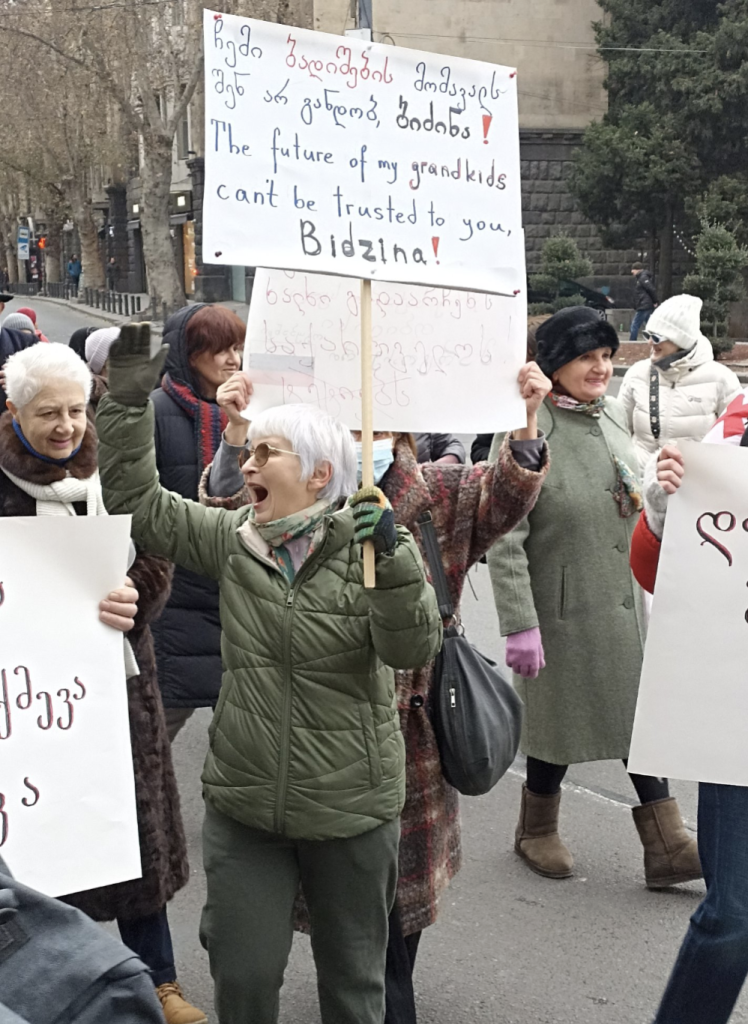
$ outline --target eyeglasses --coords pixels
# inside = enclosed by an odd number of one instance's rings
[[[244,448],[238,456],[238,462],[241,469],[250,458],[254,457],[255,464],[259,469],[266,465],[270,457],[276,456],[282,454],[288,454],[300,457],[296,452],[282,449],[269,445],[264,442],[260,442],[255,448]]]
[[[642,333],[644,338],[648,341],[650,341],[654,344],[658,345],[663,343],[668,340],[668,339],[650,331],[644,330]]]

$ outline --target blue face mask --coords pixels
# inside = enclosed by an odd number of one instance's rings
[[[384,438],[373,441],[374,484],[379,484],[394,460],[394,454],[392,448],[392,438]],[[362,478],[362,442],[354,442],[356,450],[358,466],[358,479],[360,484]]]

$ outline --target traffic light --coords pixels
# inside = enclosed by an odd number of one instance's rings
[[[46,236],[43,236],[38,239],[37,244],[39,250],[44,250],[46,247]]]

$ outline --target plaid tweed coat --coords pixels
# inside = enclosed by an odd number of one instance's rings
[[[431,463],[417,464],[407,440],[401,437],[395,447],[395,461],[381,484],[394,509],[396,521],[411,530],[427,562],[417,521],[422,512],[430,509],[453,602],[459,618],[459,605],[467,572],[499,537],[511,530],[533,509],[550,463],[546,446],[540,473],[520,468],[505,440],[495,463],[482,462],[472,466]],[[419,670],[396,673],[401,726],[406,745],[406,801],[401,820],[398,904],[404,935],[419,931],[436,921],[439,898],[461,866],[461,847],[458,794],[443,778],[435,737],[427,712],[434,662]]]
[[[505,439],[495,463],[481,462],[472,466],[416,462],[407,435],[401,435],[395,446],[395,461],[380,484],[394,509],[396,522],[411,530],[427,565],[417,520],[423,512],[430,509],[456,614],[467,573],[499,537],[513,529],[534,507],[549,467],[549,454],[545,445],[540,472],[525,471],[515,460]],[[396,672],[396,677],[401,726],[406,746],[406,801],[401,820],[398,907],[405,935],[423,930],[437,919],[439,898],[461,866],[461,850],[458,793],[444,781],[434,734],[427,712],[434,662],[417,671]],[[200,482],[199,497],[203,504],[235,508],[249,500],[244,489],[230,497],[210,497],[207,490],[209,466]],[[308,930],[307,907],[298,899],[295,916],[297,928]]]

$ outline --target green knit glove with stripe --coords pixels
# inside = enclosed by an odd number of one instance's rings
[[[349,499],[349,504],[352,509],[355,523],[354,542],[359,543],[372,540],[377,554],[391,554],[395,549],[398,538],[392,508],[384,493],[378,487],[363,487]]]

